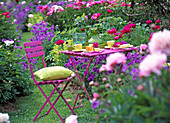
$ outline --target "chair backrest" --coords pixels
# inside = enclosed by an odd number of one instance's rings
[[[32,41],[34,42],[29,42],[23,43],[25,50],[25,51],[29,65],[33,80],[34,80],[35,83],[36,81],[34,77],[33,70],[32,68],[30,59],[34,57],[38,57],[41,56],[44,68],[45,67],[46,67],[45,61],[44,60],[43,55],[45,55],[44,51],[41,50],[43,50],[43,46],[41,46],[42,42],[40,41]]]

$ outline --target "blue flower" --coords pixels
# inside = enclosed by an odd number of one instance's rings
[[[93,102],[91,107],[94,109],[96,109],[100,104],[100,100],[99,100],[95,102]]]

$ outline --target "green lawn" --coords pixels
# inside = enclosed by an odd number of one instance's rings
[[[30,123],[41,107],[44,103],[45,102],[45,98],[40,91],[37,86],[35,86],[33,81],[32,79],[33,89],[33,93],[27,96],[22,97],[18,97],[14,104],[18,110],[6,112],[9,114],[10,120],[11,123]],[[81,104],[85,106],[74,110],[78,117],[78,122],[81,123],[94,123],[95,121],[95,119],[92,111],[91,104],[87,99],[83,99],[85,100]],[[51,110],[51,111],[48,116],[45,116],[41,118],[36,120],[35,122],[40,123],[56,123],[61,122],[54,110]],[[70,110],[69,110],[67,106],[61,98],[60,98],[55,106],[57,110],[63,118],[68,116],[72,114]],[[66,99],[70,99],[72,100],[68,102],[72,108],[75,99],[76,98],[76,94],[72,94],[72,92],[68,89],[64,92],[64,96]],[[32,35],[28,32],[24,32],[21,40],[21,44],[23,47],[23,42],[29,42],[30,37],[32,37]],[[43,85],[41,86],[47,95],[48,96],[51,92],[53,88],[53,86],[49,86]],[[48,103],[47,104],[44,109],[45,110],[42,110],[41,114],[45,114],[48,110],[50,106]],[[53,102],[58,95],[59,94],[54,94],[51,99],[50,101],[53,103]],[[22,52],[25,53],[23,48]]]

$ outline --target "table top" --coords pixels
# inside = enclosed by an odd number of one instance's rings
[[[67,55],[77,56],[88,57],[94,57],[100,55],[110,54],[120,52],[129,52],[139,49],[136,47],[132,47],[128,48],[121,48],[115,49],[116,48],[105,49],[101,50],[103,51],[99,51],[85,52],[79,52],[64,50],[66,51],[60,51],[59,54],[62,53],[66,54]]]

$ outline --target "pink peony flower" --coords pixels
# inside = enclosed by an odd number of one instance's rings
[[[70,116],[66,118],[65,123],[78,123],[77,119],[77,115],[70,115]]]
[[[107,83],[105,84],[106,88],[109,88],[111,86],[109,85],[111,84]]]
[[[170,31],[165,29],[163,31],[155,32],[152,37],[148,45],[149,45],[149,49],[151,53],[151,54],[158,53],[165,53],[166,55],[170,55]]]
[[[141,84],[140,83],[137,87],[137,88],[139,91],[143,91],[144,90],[144,86]]]
[[[158,19],[158,20],[155,21],[158,23],[160,23],[162,21]]]
[[[100,97],[98,93],[93,93],[93,97],[97,99],[98,98]]]
[[[124,64],[126,62],[126,58],[125,54],[121,53],[116,53],[109,55],[106,59],[106,70],[108,71],[113,70],[113,67],[117,64]]]
[[[30,28],[32,25],[33,24],[29,23],[26,25]]]
[[[140,51],[142,54],[142,51],[147,49],[149,47],[145,44],[141,44],[140,47]]]
[[[147,24],[149,24],[153,22],[151,20],[147,20],[146,23]]]
[[[161,75],[161,71],[160,71],[164,63],[166,62],[167,58],[165,54],[154,54],[150,55],[151,54],[147,55],[145,59],[139,64],[139,68],[140,72],[139,75],[142,76],[146,76],[144,77],[149,76],[150,76],[150,75],[152,72],[158,74],[156,75]]]
[[[105,77],[101,80],[106,81],[107,81],[107,78]]]
[[[106,65],[102,65],[99,70],[99,72],[103,72],[106,71]]]

